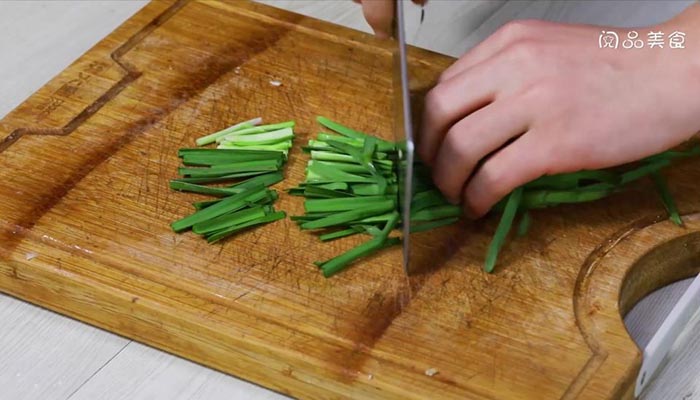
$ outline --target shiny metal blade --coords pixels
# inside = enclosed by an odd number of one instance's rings
[[[413,173],[414,147],[412,123],[407,56],[404,22],[403,0],[395,0],[394,36],[396,45],[393,56],[394,134],[398,149],[397,171],[399,188],[399,206],[402,217],[402,224],[403,266],[406,274],[410,274],[410,210],[413,193]]]

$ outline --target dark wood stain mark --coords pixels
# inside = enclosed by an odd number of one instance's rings
[[[94,102],[83,110],[62,128],[20,128],[16,129],[0,142],[0,153],[3,152],[23,136],[30,135],[67,136],[104,106],[109,101],[115,97],[126,87],[140,76],[141,72],[127,63],[121,60],[121,57],[147,36],[154,30],[170,18],[188,2],[187,0],[180,0],[167,9],[116,49],[110,56],[113,61],[125,71],[125,76]]]
[[[343,350],[341,354],[333,354],[328,356],[334,360],[341,359],[344,367],[339,377],[341,381],[348,383],[355,381],[359,377],[359,372],[370,358],[373,348],[409,305],[412,298],[416,296],[424,286],[430,277],[440,269],[459,249],[459,242],[454,238],[459,237],[451,230],[445,230],[443,235],[436,239],[435,235],[416,235],[413,239],[416,246],[429,246],[437,250],[430,255],[430,259],[418,256],[421,252],[413,252],[417,254],[410,260],[413,265],[411,275],[399,282],[397,286],[380,288],[370,297],[354,329],[348,332],[344,332],[343,336],[349,338],[355,343],[354,347]],[[438,379],[446,384],[457,385],[454,381],[444,376]],[[422,374],[423,370],[416,372]]]
[[[166,103],[160,108],[152,109],[148,115],[118,130],[124,133],[98,151],[70,176],[64,181],[46,190],[39,203],[13,223],[20,228],[18,232],[0,232],[0,258],[8,258],[33,226],[80,182],[96,168],[161,120],[190,99],[203,91],[222,76],[255,55],[264,51],[281,39],[289,30],[283,26],[276,25],[269,28],[265,37],[252,37],[245,41],[232,41],[228,43],[207,59],[185,72],[179,85],[168,89],[159,96]],[[146,36],[172,16],[188,2],[180,1],[169,8],[121,46],[112,54],[112,58],[127,71],[127,75],[116,85],[92,105],[87,108],[62,129],[48,130],[31,129],[17,130],[8,137],[14,138],[10,144],[5,144],[0,150],[5,149],[25,134],[35,134],[67,135],[93,115],[108,101],[113,98],[142,73],[127,63],[122,62],[120,58]]]
[[[371,296],[357,323],[357,327],[350,332],[345,332],[345,337],[350,338],[356,345],[344,351],[340,354],[333,354],[333,359],[341,358],[344,367],[339,377],[341,381],[349,384],[357,379],[360,371],[366,363],[372,356],[372,351],[377,343],[383,338],[388,330],[409,305],[412,299],[422,288],[429,278],[439,267],[430,270],[424,269],[419,274],[411,275],[398,285],[396,290],[381,288]],[[445,378],[440,380],[445,383],[455,385],[454,381]],[[416,372],[422,374],[421,370]]]

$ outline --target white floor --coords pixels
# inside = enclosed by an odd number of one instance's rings
[[[81,323],[4,295],[0,295],[0,400],[130,399],[282,399],[281,395]],[[145,4],[141,1],[6,1],[0,1],[0,118],[8,112]],[[487,0],[478,1],[430,0],[424,24],[418,25],[419,9],[413,6],[407,14],[409,22],[408,35],[412,43],[457,57],[511,18],[544,18],[562,21],[635,26],[661,21],[682,10],[691,1],[509,1]],[[645,395],[644,399],[700,399],[700,319],[696,318],[674,349],[670,360]],[[689,282],[685,281],[656,292],[640,302],[625,319],[631,334],[640,345],[646,344]],[[263,2],[362,30],[368,30],[356,5],[348,0],[268,0]]]

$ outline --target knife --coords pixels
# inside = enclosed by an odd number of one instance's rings
[[[395,16],[393,26],[393,35],[395,42],[393,57],[393,97],[394,114],[393,125],[394,139],[397,144],[398,156],[397,162],[398,192],[398,202],[401,215],[402,226],[403,268],[406,275],[410,274],[410,257],[411,253],[410,228],[411,202],[413,195],[413,173],[414,147],[411,110],[408,76],[408,68],[405,35],[405,28],[403,6],[403,0],[395,0]]]

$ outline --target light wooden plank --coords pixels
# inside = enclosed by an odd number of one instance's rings
[[[116,357],[73,395],[70,400],[189,400],[220,400],[241,399],[274,400],[288,399],[287,397],[230,376],[134,342],[132,342]]]
[[[5,295],[0,294],[0,399],[23,400],[41,400],[65,399],[75,391],[130,342],[126,339],[31,305]]]

